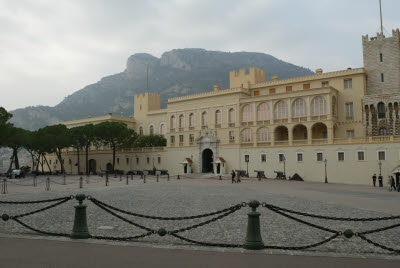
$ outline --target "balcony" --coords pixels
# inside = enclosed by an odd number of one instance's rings
[[[189,127],[189,130],[194,130],[196,128],[192,126],[193,127]]]
[[[304,145],[308,144],[308,140],[293,140],[292,143],[294,145]]]
[[[292,122],[306,122],[307,121],[307,117],[295,117],[297,118],[292,118]]]
[[[289,122],[288,121],[288,119],[286,118],[284,119],[275,119],[274,122],[276,124],[281,124]]]
[[[217,128],[221,128],[221,124],[216,124],[215,127]]]
[[[284,140],[282,141],[275,141],[275,146],[285,146],[289,145],[289,141],[288,140]]]
[[[251,120],[251,123],[250,121],[248,122],[242,122],[241,125],[244,126],[252,126],[254,124]]]
[[[184,128],[179,128],[179,132],[183,132],[184,130]]]
[[[326,144],[328,143],[328,139],[312,139],[312,144],[315,144],[313,145],[318,144],[316,145],[322,144]]]
[[[174,130],[176,129],[172,128],[170,129],[170,133],[172,133],[176,131]]]
[[[235,123],[229,123],[229,127],[235,127]]]
[[[235,139],[230,139],[229,142],[231,144],[235,143]]]
[[[269,120],[261,120],[257,121],[257,124],[260,125],[266,125],[270,124],[271,121]]]
[[[184,146],[184,143],[183,142],[179,142],[179,146]]]

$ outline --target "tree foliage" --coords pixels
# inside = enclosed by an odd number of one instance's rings
[[[141,136],[137,138],[134,145],[136,146],[134,147],[161,147],[166,146],[167,141],[166,140],[162,135],[144,135],[146,136]]]

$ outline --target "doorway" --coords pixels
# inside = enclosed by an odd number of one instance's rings
[[[213,172],[213,153],[211,149],[205,149],[202,153],[202,172],[204,173],[208,173]]]
[[[96,172],[96,160],[94,159],[90,159],[89,162],[89,174],[92,173],[90,174],[95,174]]]

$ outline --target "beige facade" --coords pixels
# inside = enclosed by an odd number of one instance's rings
[[[263,170],[268,177],[275,177],[274,171],[285,171],[288,176],[297,173],[306,180],[323,182],[326,158],[329,182],[370,184],[372,173],[379,173],[379,162],[381,163],[382,173],[387,177],[400,161],[400,125],[397,100],[400,94],[399,83],[399,31],[395,30],[392,37],[386,38],[379,35],[371,40],[363,36],[364,67],[324,73],[322,69],[317,69],[314,75],[280,80],[275,74],[268,82],[263,71],[254,67],[248,70],[230,71],[230,89],[221,89],[217,84],[211,92],[173,98],[168,100],[166,109],[160,109],[160,96],[152,93],[135,95],[134,106],[135,119],[116,117],[106,119],[124,121],[141,135],[162,134],[167,138],[167,146],[163,148],[135,148],[117,153],[116,169],[124,170],[157,168],[169,170],[170,174],[181,174],[185,172],[225,174],[233,170],[248,170],[251,176],[255,176],[255,170]],[[90,158],[96,161],[96,170],[104,170],[111,159],[110,151],[105,148],[93,148]],[[105,120],[100,118],[89,118],[65,123],[69,127]],[[75,172],[76,152],[68,151],[64,157],[71,159],[71,172]],[[379,102],[384,102],[386,106],[385,116],[371,110]],[[379,84],[380,72],[388,72],[384,85]],[[379,132],[379,125],[387,126],[389,131]],[[375,57],[380,57],[381,52],[385,61],[377,63]]]

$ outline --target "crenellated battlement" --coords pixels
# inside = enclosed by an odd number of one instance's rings
[[[264,71],[255,67],[251,67],[250,66],[248,74],[246,69],[240,69],[238,73],[236,70],[231,71],[230,74],[230,88],[235,88],[240,87],[249,88],[251,84],[252,85],[259,83],[265,82],[266,80],[266,75]]]

